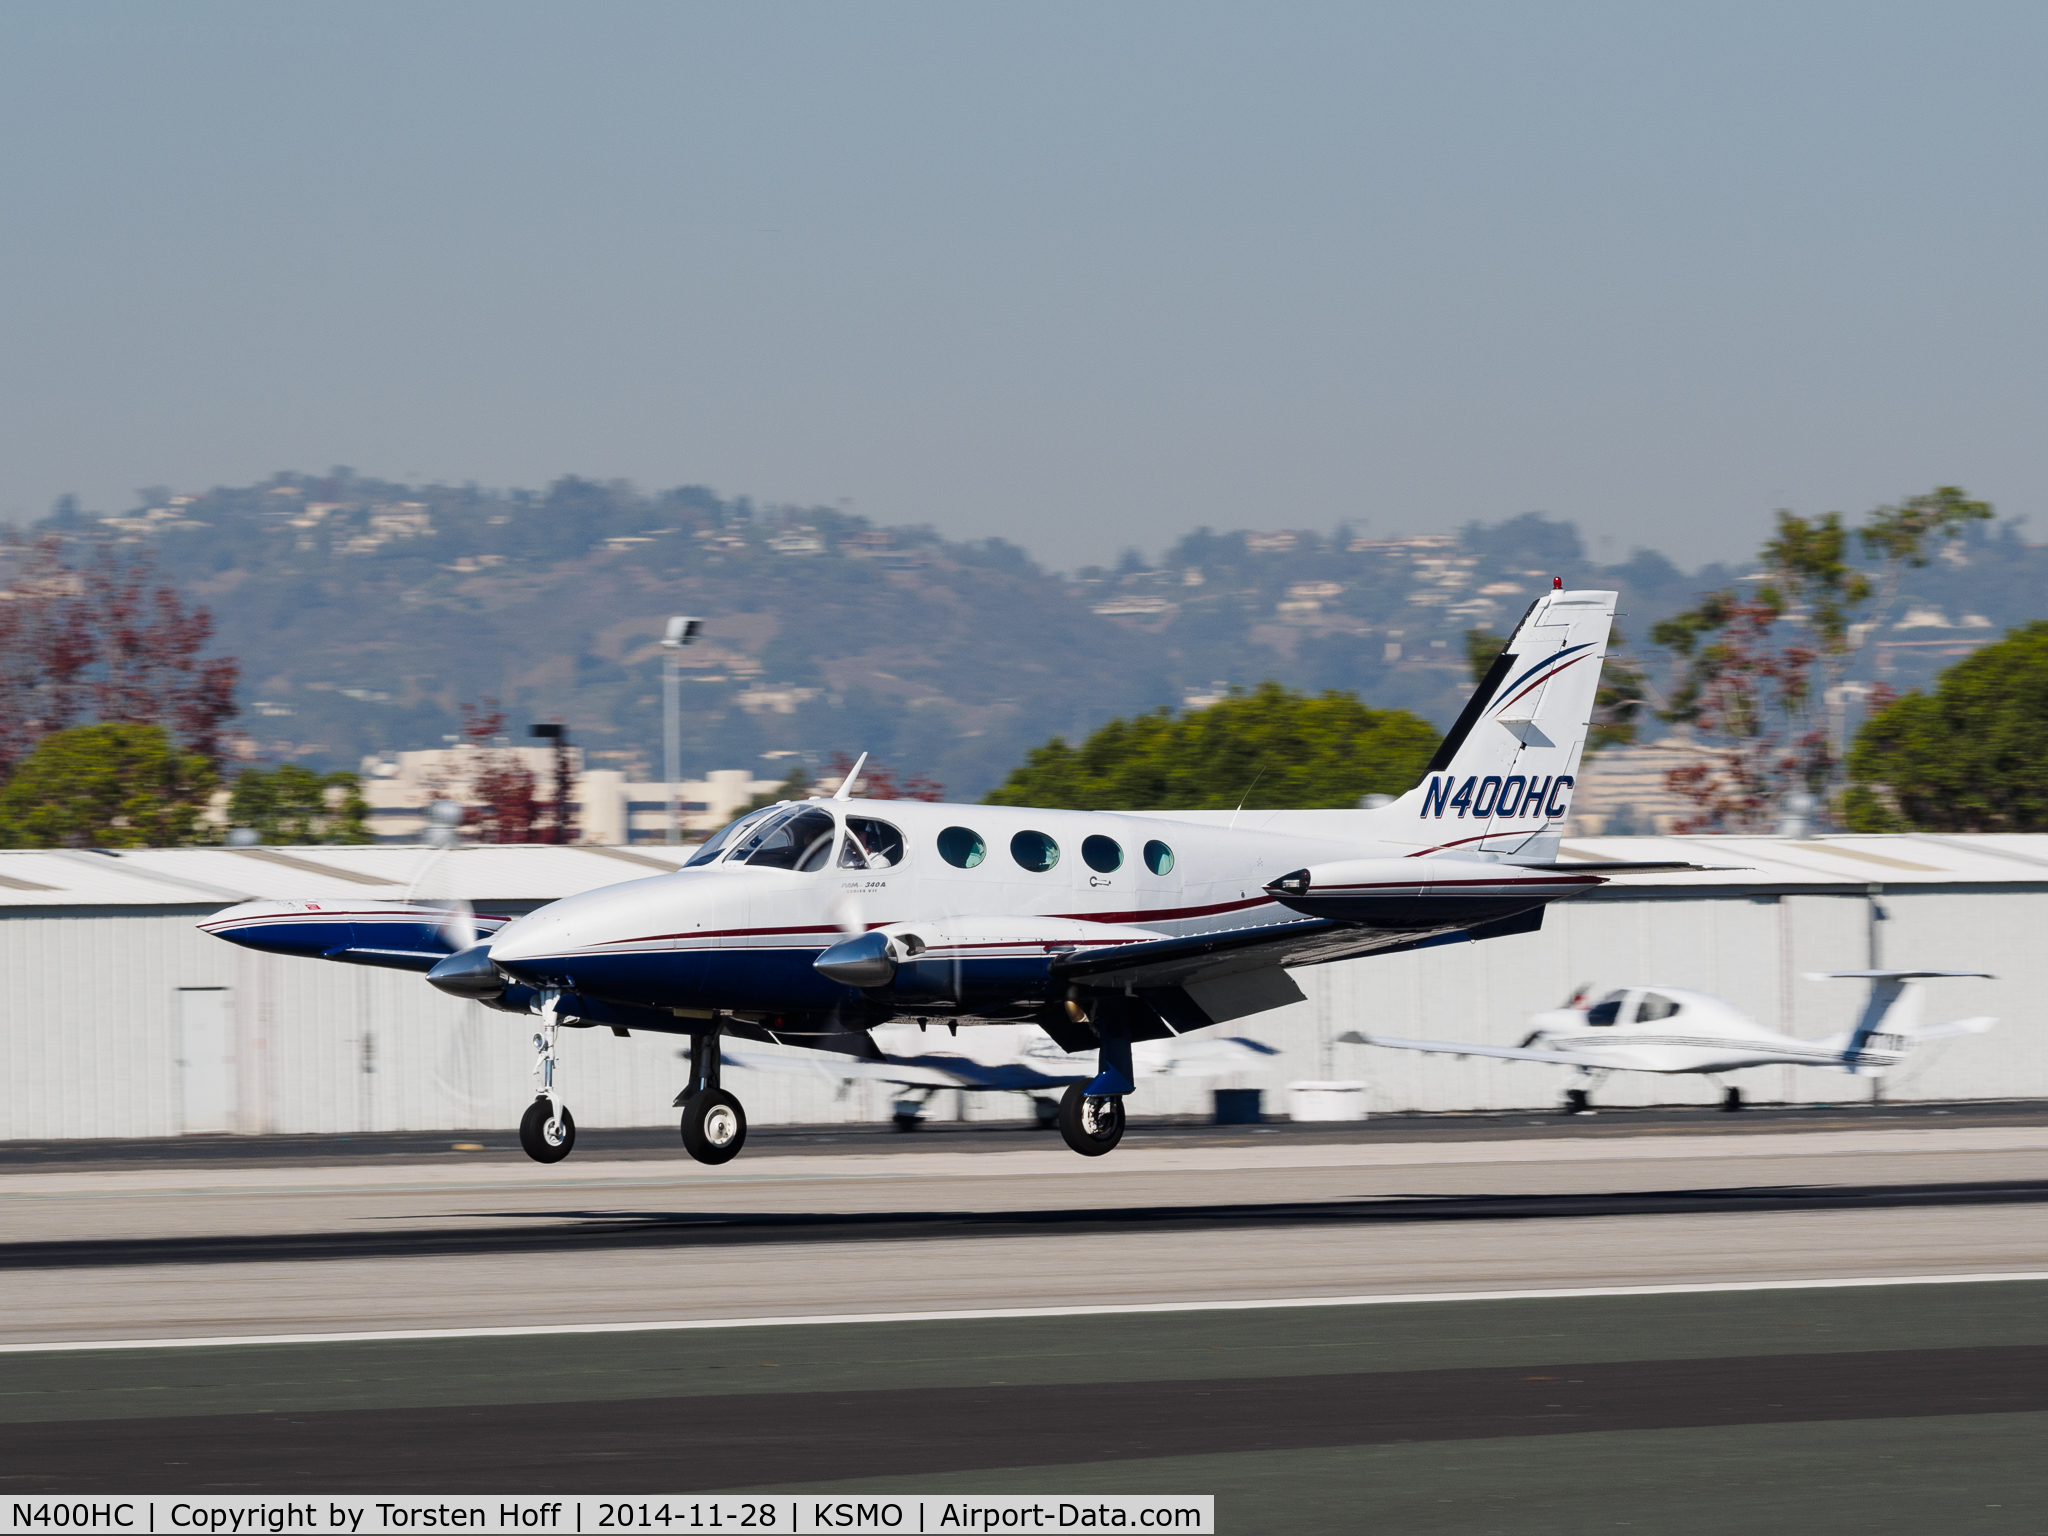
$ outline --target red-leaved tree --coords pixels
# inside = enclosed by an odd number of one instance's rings
[[[507,717],[495,699],[486,699],[479,705],[462,702],[463,735],[476,751],[466,787],[468,800],[478,809],[472,824],[478,841],[488,843],[527,843],[535,840],[534,831],[542,815],[535,776],[513,750],[497,744],[503,736]]]
[[[89,722],[161,726],[187,750],[219,765],[224,724],[237,713],[233,695],[240,668],[233,658],[201,656],[214,630],[207,608],[187,605],[175,588],[159,576],[148,553],[124,554],[103,545],[78,565],[66,560],[64,540],[52,534],[16,551],[11,579],[0,599],[0,779],[10,774],[45,735]]]
[[[1784,607],[1770,592],[1752,598],[1726,591],[1710,595],[1697,609],[1656,626],[1656,641],[1678,653],[1689,664],[1664,717],[1694,726],[1709,748],[1706,760],[1667,772],[1667,787],[1691,802],[1697,810],[1673,829],[1681,833],[1768,831],[1784,796],[1793,790],[1822,791],[1835,764],[1827,733],[1814,719],[1814,671],[1820,652],[1802,637],[1788,639],[1778,630]]]

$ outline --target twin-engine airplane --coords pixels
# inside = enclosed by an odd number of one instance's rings
[[[1691,867],[1559,864],[1556,857],[1609,635],[1615,593],[1558,589],[1532,604],[1412,791],[1380,809],[1120,813],[852,800],[858,765],[833,799],[781,804],[746,815],[709,839],[679,871],[563,898],[515,920],[459,920],[425,906],[251,902],[223,912],[201,927],[249,948],[422,971],[443,992],[537,1019],[539,1093],[520,1125],[524,1149],[542,1163],[569,1155],[575,1126],[557,1085],[560,1026],[666,1031],[692,1038],[690,1082],[677,1097],[684,1148],[702,1163],[725,1163],[745,1142],[745,1111],[720,1081],[722,1035],[879,1060],[870,1029],[882,1023],[1035,1024],[1065,1051],[1094,1053],[1095,1075],[1066,1089],[1057,1116],[1066,1144],[1085,1156],[1107,1154],[1122,1138],[1136,1042],[1182,1035],[1302,1000],[1293,967],[1538,930],[1547,903],[1592,889],[1617,869]]]
[[[1802,1039],[1750,1020],[1725,1001],[1700,992],[1668,986],[1629,986],[1589,1004],[1582,993],[1563,1008],[1532,1015],[1532,1029],[1518,1048],[1348,1033],[1338,1041],[1414,1051],[1571,1065],[1577,1069],[1576,1086],[1565,1090],[1565,1110],[1575,1114],[1591,1114],[1590,1090],[1611,1071],[1717,1075],[1758,1066],[1780,1064],[1840,1070],[1853,1075],[1883,1076],[1917,1046],[1989,1031],[1998,1021],[1986,1015],[1937,1023],[1923,1022],[1922,980],[1963,977],[1990,979],[1988,973],[1927,970],[1863,970],[1812,974],[1808,978],[1869,980],[1872,988],[1855,1026],[1825,1038]],[[1744,1107],[1740,1088],[1723,1084],[1725,1110]]]

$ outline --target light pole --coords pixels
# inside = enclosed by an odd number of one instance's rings
[[[664,653],[664,730],[666,801],[665,843],[673,846],[681,843],[681,826],[679,800],[680,750],[679,685],[679,660],[681,650],[697,638],[702,624],[695,617],[673,616],[668,619],[661,643]]]

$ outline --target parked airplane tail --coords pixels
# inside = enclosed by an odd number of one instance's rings
[[[1923,992],[1912,983],[1928,979],[1964,977],[1990,979],[1989,973],[1921,970],[1862,970],[1827,973],[1809,973],[1808,979],[1861,979],[1871,981],[1871,991],[1856,1026],[1821,1043],[1841,1051],[1843,1067],[1853,1075],[1876,1075],[1900,1061],[1914,1046],[1987,1031],[1997,1023],[1995,1018],[1983,1016],[1933,1023],[1922,1022]]]
[[[1439,747],[1419,785],[1373,815],[1372,833],[1389,841],[1417,844],[1418,849],[1510,854],[1521,860],[1554,860],[1589,728],[1617,597],[1613,591],[1559,589],[1545,594],[1530,606]]]

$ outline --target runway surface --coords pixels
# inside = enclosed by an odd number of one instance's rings
[[[2041,1529],[2040,1436],[2048,1421],[2048,1281],[1301,1307],[1289,1299],[1806,1279],[2048,1273],[2048,1122],[1993,1115],[1698,1132],[1699,1120],[1587,1135],[1572,1121],[1465,1137],[1139,1135],[1098,1163],[1023,1137],[854,1143],[833,1158],[771,1142],[725,1168],[621,1154],[556,1166],[412,1156],[0,1160],[0,1414],[0,1485],[28,1491],[653,1492],[800,1486],[939,1491],[1216,1492],[1226,1530],[1570,1531],[1629,1522],[1654,1530],[1790,1530],[1850,1519],[1865,1528]],[[1127,1305],[1231,1300],[1271,1303],[1245,1310],[137,1349],[37,1350],[53,1343]]]

